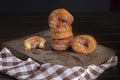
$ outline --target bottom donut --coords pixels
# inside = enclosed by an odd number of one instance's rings
[[[52,48],[55,50],[65,50],[70,46],[63,44],[52,44]]]
[[[65,50],[70,46],[71,42],[73,39],[72,35],[71,37],[66,38],[62,39],[52,39],[52,48],[55,50]]]

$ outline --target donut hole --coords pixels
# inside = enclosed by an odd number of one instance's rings
[[[59,27],[63,27],[68,24],[67,23],[65,20],[64,20],[58,19],[57,25],[58,29]]]
[[[58,23],[60,23],[64,25],[65,24],[69,22],[65,19],[59,18],[58,18]]]
[[[80,43],[81,44],[88,48],[88,41],[86,39],[82,38],[81,37],[79,41]]]
[[[59,18],[58,21],[61,22],[67,22],[64,20]]]

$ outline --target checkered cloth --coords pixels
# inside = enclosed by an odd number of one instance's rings
[[[13,77],[17,79],[24,80],[22,79],[29,80],[86,80],[95,79],[107,69],[116,65],[117,65],[117,57],[115,56],[113,57],[105,63],[98,66],[94,65],[90,65],[86,67],[77,66],[70,68],[60,65],[53,64],[49,63],[41,64],[41,65],[34,61],[30,58],[26,61],[21,60],[12,55],[10,51],[6,48],[4,48],[0,53],[0,70],[1,72]]]

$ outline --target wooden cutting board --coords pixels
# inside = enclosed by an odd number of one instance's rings
[[[91,64],[99,65],[105,62],[113,56],[115,55],[115,51],[113,50],[98,44],[96,49],[95,49],[93,53],[89,54],[81,54],[75,53],[70,47],[68,50],[64,51],[55,51],[51,49],[51,39],[50,37],[51,35],[49,30],[47,30],[42,32],[41,32],[30,35],[14,40],[8,41],[9,42],[4,42],[2,45],[2,47],[6,47],[11,50],[12,53],[17,57],[21,59],[25,60],[29,57],[33,58],[36,61],[40,63],[46,63],[50,62],[51,63],[63,65],[67,67],[80,66],[87,66]],[[32,36],[36,36],[35,35],[37,36],[44,37],[47,41],[45,45],[45,48],[43,49],[38,49],[34,50],[26,51],[24,49],[23,41],[28,38]]]

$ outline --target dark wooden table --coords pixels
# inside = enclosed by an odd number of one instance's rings
[[[75,19],[72,25],[73,27],[74,36],[75,35],[77,35],[77,33],[84,34],[89,34],[94,36],[99,44],[101,44],[105,46],[113,49],[116,50],[117,56],[120,57],[120,12],[99,12],[95,13],[91,12],[93,13],[71,13],[74,15]],[[48,17],[49,13],[39,13],[35,14],[0,14],[0,43],[11,40],[32,34],[38,32],[49,29],[48,22]],[[97,80],[115,80],[120,78],[120,61],[119,59],[118,65],[105,71]],[[2,73],[0,73],[0,80],[12,80],[14,79]],[[0,46],[0,50],[2,49]]]

